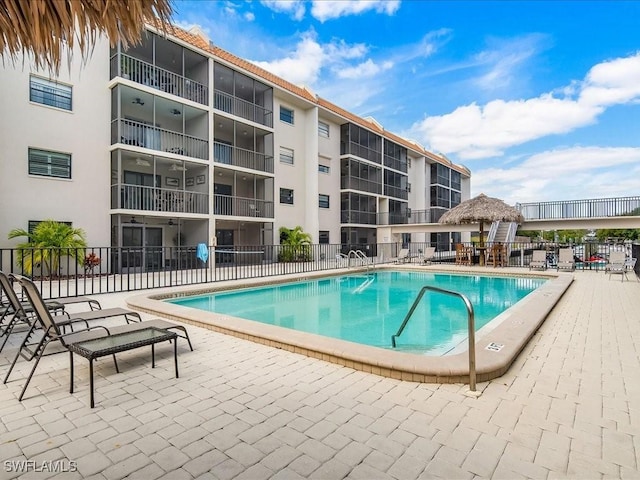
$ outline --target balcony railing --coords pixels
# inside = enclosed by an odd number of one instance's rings
[[[112,143],[120,143],[142,147],[191,157],[205,160],[208,159],[208,141],[188,135],[134,121],[121,119],[117,119],[112,122]]]
[[[406,200],[408,199],[408,192],[406,188],[395,187],[393,186],[385,185],[385,194],[388,196]]]
[[[205,193],[125,184],[116,184],[112,185],[111,206],[115,209],[124,209],[163,212],[206,214],[209,212],[208,205],[209,195]]]
[[[440,207],[433,207],[426,210],[413,210],[404,215],[398,213],[382,212],[377,214],[377,225],[383,225],[410,224],[437,223],[442,215],[449,209]]]
[[[264,107],[238,98],[218,90],[214,90],[214,108],[222,111],[269,127],[273,127],[273,116],[272,111]]]
[[[355,177],[343,176],[341,179],[341,189],[350,189],[380,194],[382,193],[382,184],[378,181],[373,181]]]
[[[208,105],[208,87],[196,81],[177,74],[124,54],[120,54],[120,56],[113,56],[111,62],[111,78],[118,76],[187,99],[204,105]]]
[[[597,199],[591,199],[568,201],[561,201],[530,203],[516,204],[516,208],[520,210],[526,220],[539,220],[562,219],[585,218],[611,217],[633,215],[640,216],[640,196],[628,197]]]
[[[222,215],[250,217],[259,217],[274,218],[274,205],[272,201],[216,194],[214,196],[214,215]]]
[[[382,152],[375,150],[371,149],[367,147],[354,142],[341,142],[341,155],[352,155],[357,156],[361,158],[366,159],[379,164],[382,163]]]
[[[384,165],[390,168],[401,171],[407,174],[408,170],[408,165],[406,159],[402,160],[386,155],[384,155]]]
[[[351,210],[343,210],[341,213],[341,223],[346,224],[359,224],[376,225],[376,218],[377,214],[375,212],[371,212]]]
[[[274,172],[273,156],[236,147],[218,142],[214,142],[214,161],[218,163],[237,166],[270,173]]]

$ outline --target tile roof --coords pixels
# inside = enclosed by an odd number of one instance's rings
[[[465,175],[470,175],[470,171],[464,166],[455,164],[445,157],[434,153],[427,150],[416,142],[406,139],[386,130],[375,121],[358,116],[314,94],[307,89],[294,84],[246,60],[236,56],[214,45],[201,35],[188,31],[176,26],[172,26],[168,33],[176,38],[185,42],[260,78],[320,107],[328,110],[352,122],[388,138],[397,143],[434,161],[445,165]]]

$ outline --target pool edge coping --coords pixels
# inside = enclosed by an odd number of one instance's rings
[[[150,292],[125,299],[129,307],[149,314],[231,335],[239,338],[309,356],[366,372],[397,379],[427,383],[469,383],[469,366],[468,351],[437,357],[419,355],[383,349],[299,331],[216,313],[200,311],[165,302],[165,299],[232,289],[261,286],[362,272],[357,269],[341,269],[329,272],[325,271],[266,278],[237,280],[197,286],[173,287],[162,293]],[[547,282],[509,309],[507,314],[498,325],[475,341],[477,382],[481,382],[502,376],[513,363],[574,280],[573,274],[557,272],[531,272],[524,269],[458,269],[447,269],[434,266],[424,267],[393,265],[375,270],[394,269],[428,271],[435,273],[538,277],[548,278]]]

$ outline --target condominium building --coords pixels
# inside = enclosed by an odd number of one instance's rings
[[[63,221],[86,231],[89,245],[120,247],[174,247],[204,243],[221,247],[277,245],[280,227],[302,226],[315,243],[355,245],[408,241],[409,237],[377,234],[390,225],[407,223],[412,216],[423,215],[423,222],[437,221],[438,215],[469,197],[470,171],[386,130],[374,120],[360,117],[213,45],[197,28],[189,32],[177,28],[168,34],[148,29],[141,44],[125,50],[100,38],[87,62],[76,52],[68,69],[63,65],[57,78],[31,67],[29,61],[3,64],[0,74],[4,88],[0,93],[5,112],[0,121],[2,155],[0,246],[11,247],[17,242],[6,238],[11,228],[29,229],[45,218]],[[156,268],[169,265],[175,258],[120,258],[118,268]],[[460,235],[420,233],[418,228],[410,240],[448,245]]]

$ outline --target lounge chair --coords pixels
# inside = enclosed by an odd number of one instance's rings
[[[399,251],[399,252],[397,256],[394,261],[395,264],[404,263],[410,261],[409,250],[408,248],[404,248]]]
[[[635,271],[635,267],[637,260],[636,258],[630,257],[625,260],[625,268],[626,272],[632,272],[638,282],[640,280],[638,276]]]
[[[5,337],[0,346],[0,351],[2,351],[7,341],[15,326],[22,323],[30,326],[33,322],[32,318],[34,313],[30,303],[21,300],[15,290],[9,278],[4,272],[0,271],[0,293],[4,295],[6,303],[2,302],[0,321],[0,338]],[[65,308],[62,303],[55,301],[45,301],[46,307],[57,315],[65,313]],[[65,322],[68,317],[63,317]]]
[[[544,250],[534,250],[533,252],[532,259],[529,265],[529,269],[546,270],[547,266],[546,251]]]
[[[626,256],[624,252],[618,251],[614,251],[609,254],[609,259],[605,267],[605,273],[609,273],[609,277],[610,279],[612,274],[621,274],[621,280],[624,281],[624,279],[627,275],[626,260]]]
[[[184,326],[159,319],[136,322],[109,328],[100,325],[64,333],[51,314],[34,283],[26,277],[11,275],[21,285],[26,296],[33,309],[35,319],[27,335],[23,341],[8,371],[3,383],[6,383],[20,355],[28,361],[36,359],[19,397],[20,402],[48,345],[53,342],[59,342],[67,352],[69,345],[120,333],[131,332],[151,327],[163,330],[180,330],[184,335],[178,335],[187,340],[191,351],[194,351]],[[33,335],[37,328],[42,329],[42,335]],[[117,363],[114,355],[114,363],[118,371]]]
[[[560,271],[561,269],[564,270],[574,271],[576,267],[575,268],[575,263],[573,251],[571,248],[559,248],[559,253],[557,265],[557,270]]]
[[[123,316],[128,323],[141,321],[140,314],[134,311],[121,308],[102,309],[100,305],[96,300],[85,297],[71,297],[70,299],[52,300],[43,301],[46,307],[55,314],[52,319],[63,332],[68,328],[73,331],[75,323],[82,323],[88,328],[88,322],[92,320]],[[9,302],[11,313],[6,322],[0,322],[0,337],[5,337],[0,348],[1,352],[17,324],[23,323],[30,327],[34,324],[34,310],[31,303],[21,301],[13,288],[10,278],[4,273],[0,271],[0,284]],[[69,314],[66,310],[66,305],[86,302],[92,307],[89,311]]]
[[[435,257],[435,253],[436,249],[435,247],[427,247],[424,252],[421,263],[424,265],[428,265],[432,263],[433,258]]]

